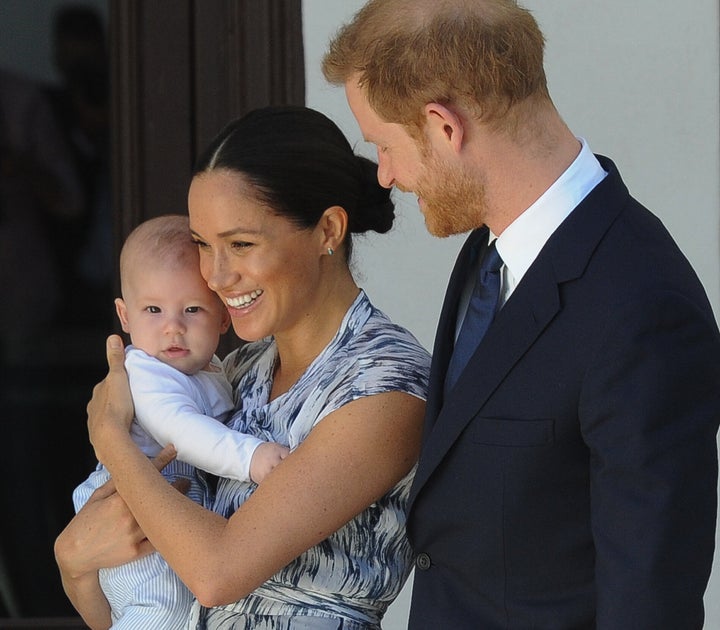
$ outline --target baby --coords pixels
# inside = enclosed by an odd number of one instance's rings
[[[121,297],[114,303],[124,332],[130,334],[131,342],[126,351],[126,362],[135,410],[130,434],[146,455],[155,457],[166,444],[173,444],[178,457],[162,473],[171,481],[183,477],[191,480],[188,496],[207,507],[208,490],[202,470],[219,476],[260,483],[288,453],[288,448],[231,430],[223,423],[235,408],[231,387],[215,354],[220,336],[229,329],[230,317],[219,297],[210,290],[200,274],[197,247],[191,240],[187,216],[169,215],[145,221],[128,236],[120,255]],[[114,629],[128,628],[179,629],[185,627],[193,597],[158,553],[153,554],[122,566],[100,570],[100,584],[110,604]],[[72,493],[76,512],[84,505],[95,490],[110,478],[108,471],[99,463],[97,469]]]

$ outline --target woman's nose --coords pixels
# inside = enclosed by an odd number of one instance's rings
[[[216,292],[220,292],[232,285],[234,281],[232,277],[232,272],[223,256],[215,256],[212,260],[207,263],[201,271],[210,289]]]

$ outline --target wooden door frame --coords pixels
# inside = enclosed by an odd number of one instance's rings
[[[189,179],[197,153],[230,120],[256,107],[281,104],[303,105],[305,100],[305,82],[301,0],[110,0],[109,27],[111,78],[112,171],[115,245],[114,260],[118,259],[120,245],[132,228],[147,218],[169,213],[185,213]],[[220,351],[223,355],[237,342],[233,335],[225,335]]]

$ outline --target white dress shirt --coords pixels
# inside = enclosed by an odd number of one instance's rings
[[[607,175],[584,139],[578,138],[581,143],[581,149],[577,157],[568,168],[531,206],[509,225],[497,239],[496,247],[503,261],[501,298],[500,303],[505,303],[536,258],[552,234],[590,192]]]
[[[552,234],[599,182],[603,180],[607,174],[583,138],[577,138],[581,144],[581,150],[573,162],[553,184],[526,210],[509,225],[499,237],[490,232],[489,243],[496,239],[496,248],[503,261],[501,272],[501,290],[499,304],[501,308],[505,303],[530,267]],[[459,331],[466,312],[477,274],[473,273],[469,277],[467,285],[463,291],[459,305],[456,335]],[[481,261],[477,260],[478,269]]]

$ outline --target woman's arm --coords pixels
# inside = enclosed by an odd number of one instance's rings
[[[151,553],[154,549],[138,525],[124,501],[116,491],[112,480],[96,490],[87,502],[60,534],[56,540],[54,550],[64,590],[73,605],[92,629],[109,628],[111,624],[110,608],[98,582],[98,570],[102,567],[117,566]],[[173,449],[166,449],[152,461],[160,470],[173,459]]]
[[[302,552],[317,544],[383,495],[408,473],[418,457],[424,402],[407,394],[396,392],[365,397],[348,404],[323,419],[304,442],[268,476],[251,498],[228,520],[198,506],[170,488],[134,444],[127,433],[130,412],[118,403],[130,395],[122,365],[123,353],[119,338],[111,338],[108,348],[110,371],[88,407],[90,436],[99,458],[110,470],[119,491],[150,540],[204,606],[231,603],[251,592]]]
[[[108,630],[112,624],[110,607],[99,584],[97,572],[86,574],[78,578],[68,579],[61,569],[62,584],[66,594],[89,628],[93,630]]]
[[[98,568],[119,564],[149,552],[152,548],[122,499],[117,493],[111,481],[98,489],[58,537],[55,543],[55,556],[60,571],[63,587],[72,604],[81,615],[88,626],[94,629],[102,629],[111,627],[110,608],[98,582]],[[98,522],[105,524],[113,530],[95,527]]]

